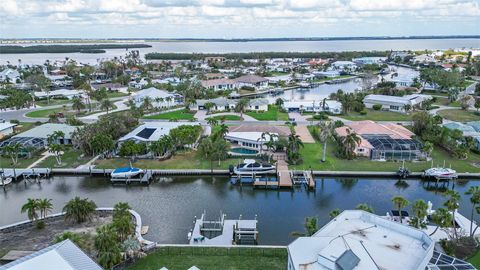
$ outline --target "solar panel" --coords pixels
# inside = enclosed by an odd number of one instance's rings
[[[144,128],[144,129],[140,131],[140,132],[135,135],[137,136],[145,139],[149,139],[152,134],[156,131],[156,128]]]

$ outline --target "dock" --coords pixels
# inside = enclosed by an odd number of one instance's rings
[[[283,160],[278,160],[277,163],[277,172],[278,182],[279,187],[284,188],[292,188],[293,184],[293,183],[290,171],[288,169],[288,164]]]
[[[151,179],[153,179],[153,172],[150,170],[149,170],[144,173],[139,176],[141,177],[123,178],[111,178],[110,181],[113,184],[127,184],[127,185],[132,183],[149,184]]]
[[[0,170],[0,176],[4,178],[5,179],[10,178],[14,180],[15,181],[20,179],[21,178],[25,180],[36,180],[45,179],[51,176],[51,169],[45,168],[18,169],[14,168],[13,168],[11,169],[4,169]]]

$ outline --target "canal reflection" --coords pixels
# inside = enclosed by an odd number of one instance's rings
[[[372,206],[377,214],[383,215],[392,208],[391,198],[395,196],[403,196],[409,200],[423,199],[432,202],[435,208],[440,206],[445,200],[442,191],[453,188],[461,194],[460,212],[468,216],[471,209],[468,197],[463,193],[471,186],[478,185],[479,181],[460,181],[454,185],[437,186],[433,183],[428,183],[417,180],[405,180],[400,182],[396,179],[328,178],[317,178],[316,191],[308,191],[301,187],[297,187],[292,190],[255,190],[249,186],[232,186],[228,178],[219,176],[165,177],[156,180],[149,186],[112,186],[106,178],[56,176],[41,183],[21,182],[10,185],[5,191],[0,193],[0,226],[23,220],[27,217],[20,213],[20,206],[29,198],[51,198],[54,205],[54,212],[60,212],[64,204],[75,196],[84,197],[94,200],[99,207],[110,207],[121,201],[126,201],[141,215],[146,225],[151,226],[146,238],[165,243],[187,243],[186,237],[193,224],[193,217],[201,215],[204,210],[211,216],[217,215],[222,211],[232,218],[237,218],[241,213],[244,218],[253,218],[256,214],[259,220],[260,244],[287,244],[292,241],[291,232],[302,231],[305,216],[317,216],[320,227],[329,220],[328,213],[334,209],[351,209],[362,202]]]

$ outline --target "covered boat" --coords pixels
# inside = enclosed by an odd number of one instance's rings
[[[454,170],[449,168],[437,167],[436,168],[432,168],[425,170],[424,175],[426,177],[430,177],[438,179],[453,179],[458,177],[457,172]]]
[[[257,174],[255,175],[264,174],[275,173],[275,168],[273,165],[266,163],[259,163],[252,159],[245,159],[244,162],[234,167],[233,168],[233,173],[237,174],[238,175],[250,175]]]
[[[114,178],[131,178],[143,173],[144,173],[144,170],[138,168],[130,167],[123,167],[115,169],[111,174],[111,177]]]

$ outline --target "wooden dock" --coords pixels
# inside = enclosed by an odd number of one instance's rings
[[[266,181],[256,180],[258,181],[254,181],[253,186],[257,188],[278,188],[279,186],[279,182],[277,181]]]
[[[316,186],[316,183],[312,173],[309,171],[304,171],[304,176],[306,180],[307,178],[308,184],[309,189],[313,189],[314,190]]]
[[[288,166],[286,162],[283,160],[279,160],[277,163],[277,171],[278,183],[279,187],[284,188],[291,188],[293,185],[291,174],[289,170],[288,171]]]

